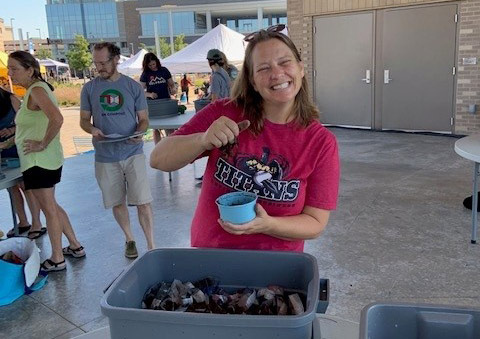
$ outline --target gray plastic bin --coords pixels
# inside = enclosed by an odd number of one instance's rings
[[[438,305],[395,303],[388,304],[380,303],[372,303],[364,308],[361,313],[360,332],[360,339],[471,339],[480,338],[480,309],[476,309]]]
[[[228,250],[213,249],[157,249],[148,252],[133,262],[118,278],[111,286],[101,300],[102,313],[109,318],[111,338],[169,338],[176,339],[193,338],[197,339],[216,338],[234,338],[251,339],[266,338],[293,339],[297,338],[310,339],[312,334],[312,325],[319,302],[319,294],[323,297],[319,309],[325,311],[328,301],[328,280],[319,280],[317,261],[313,256],[301,253]],[[144,293],[151,285],[160,281],[171,281],[175,278],[185,281],[195,281],[210,275],[220,280],[221,287],[228,290],[246,287],[256,288],[276,284],[306,293],[306,312],[301,315],[277,316],[227,315],[174,312],[141,309],[141,303]]]
[[[207,105],[211,103],[211,100],[207,99],[197,99],[199,100],[194,100],[194,107],[196,112],[200,111],[202,109],[207,106]]]
[[[157,99],[153,100],[147,99],[148,111],[150,117],[165,117],[178,115],[178,104],[177,100],[166,98],[168,99]]]

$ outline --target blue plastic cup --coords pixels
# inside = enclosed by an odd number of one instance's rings
[[[253,193],[247,192],[231,192],[223,195],[216,199],[216,203],[219,209],[220,214],[220,218],[224,221],[229,222],[233,224],[243,224],[248,222],[252,220],[256,217],[255,207],[257,200],[257,195]]]

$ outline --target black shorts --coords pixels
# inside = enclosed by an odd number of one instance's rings
[[[35,189],[50,188],[54,187],[56,184],[60,182],[61,177],[62,167],[58,169],[54,170],[50,170],[46,169],[36,166],[35,166],[26,170],[23,174],[23,178],[25,190]]]

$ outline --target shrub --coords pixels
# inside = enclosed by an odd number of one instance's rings
[[[72,84],[66,83],[66,84],[54,82],[52,84],[55,88],[54,93],[60,106],[76,106],[80,105],[80,97],[82,88],[82,84]]]

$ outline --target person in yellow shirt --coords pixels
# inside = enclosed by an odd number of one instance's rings
[[[41,268],[46,271],[61,271],[67,269],[64,256],[69,255],[77,258],[85,256],[84,248],[77,239],[67,214],[55,199],[55,185],[60,182],[63,163],[64,159],[62,146],[60,142],[59,132],[63,122],[63,117],[60,111],[55,97],[52,92],[53,87],[42,78],[38,61],[29,53],[22,51],[17,51],[9,54],[8,65],[8,73],[14,84],[22,86],[27,90],[23,101],[15,119],[16,125],[16,134],[15,141],[17,148],[26,192],[30,189],[39,202],[41,209],[45,215],[52,251],[51,256],[42,263]],[[70,245],[62,249],[62,232],[66,236]]]

